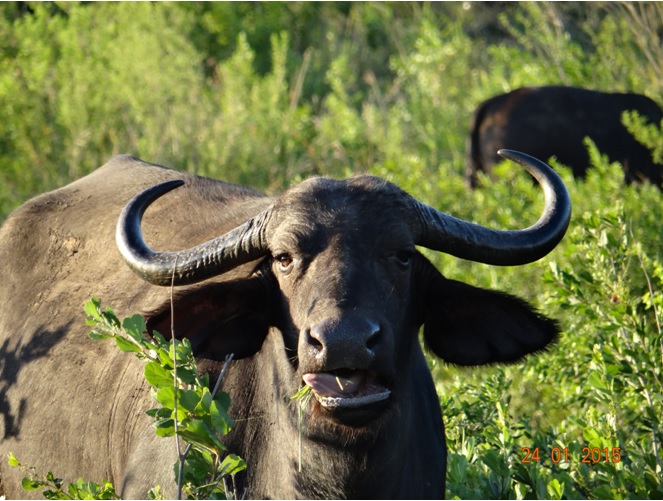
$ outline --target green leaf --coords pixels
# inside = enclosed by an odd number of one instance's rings
[[[172,414],[172,408],[159,407],[161,408],[154,408],[147,411],[146,412],[147,415],[156,419],[162,419],[169,418]]]
[[[161,437],[171,437],[175,435],[174,419],[164,419],[156,422],[155,425],[156,430],[156,434]]]
[[[302,400],[306,397],[312,392],[312,388],[309,386],[305,384],[293,395],[291,396],[291,400]]]
[[[175,391],[174,387],[170,386],[165,386],[156,391],[156,400],[162,405],[167,408],[172,412],[175,406]]]
[[[506,461],[506,458],[494,449],[488,449],[482,458],[483,463],[490,468],[498,477],[509,476],[509,467]]]
[[[80,492],[80,485],[77,485],[81,483],[82,479],[79,479],[79,482],[76,484],[70,483],[67,490],[69,494],[69,496],[73,499],[80,499],[81,497],[85,498],[84,493]]]
[[[245,461],[240,457],[234,454],[230,454],[224,458],[219,468],[222,475],[234,475],[242,470],[246,469],[247,465]]]
[[[177,376],[179,380],[186,384],[195,384],[198,377],[198,369],[191,369],[184,367],[178,366],[177,372]]]
[[[169,370],[174,367],[174,363],[172,358],[168,352],[167,348],[160,348],[157,352],[160,364],[165,368]]]
[[[84,310],[87,315],[92,318],[98,321],[98,322],[102,322],[102,318],[100,312],[100,302],[98,298],[94,297],[87,301],[84,305]]]
[[[592,494],[596,496],[596,499],[616,499],[612,490],[609,484],[605,484],[599,486],[594,490]]]
[[[47,485],[45,482],[40,481],[31,479],[27,477],[25,477],[24,479],[23,477],[21,484],[23,489],[27,491],[36,490]]]
[[[212,429],[200,419],[193,419],[184,427],[179,429],[178,433],[184,440],[213,454],[218,454],[226,448],[216,437]]]
[[[104,333],[96,331],[91,331],[87,336],[93,340],[102,340],[110,338],[115,337],[114,335],[106,333]]]
[[[196,408],[201,399],[200,395],[198,395],[195,391],[191,390],[183,391],[178,395],[178,405],[187,410],[193,412]]]
[[[141,353],[140,347],[128,340],[120,336],[115,336],[115,341],[120,350],[124,352],[130,352]]]
[[[186,424],[190,418],[189,412],[178,405],[178,409],[176,410],[174,416],[172,418],[177,419],[178,423],[182,424]]]
[[[159,500],[164,499],[163,493],[161,491],[161,487],[162,486],[158,485],[148,491],[148,500]]]
[[[152,336],[155,341],[158,345],[162,347],[170,343],[165,339],[163,335],[157,331],[152,331]]]
[[[600,435],[597,431],[596,429],[590,427],[583,429],[583,437],[590,447],[592,445],[599,440],[600,440]]]
[[[596,389],[604,392],[608,392],[610,388],[604,381],[601,373],[597,371],[592,371],[588,378],[588,383]]]
[[[9,466],[16,467],[20,466],[20,463],[13,453],[9,452],[8,455],[8,462]]]
[[[189,340],[185,338],[184,340],[177,340],[176,347],[178,365],[184,365],[188,362],[192,362],[194,361],[191,344],[190,344]],[[173,348],[173,344],[171,342],[169,352],[171,358],[174,358]]]
[[[112,483],[108,481],[104,481],[103,486],[100,490],[100,496],[104,499],[119,499],[115,491],[114,487]]]
[[[214,396],[214,401],[215,401],[227,412],[230,406],[230,397],[228,393],[222,391],[218,391]]]
[[[119,329],[120,325],[120,321],[114,313],[112,309],[108,308],[105,311],[101,312],[101,316],[106,324],[114,329]]]
[[[216,400],[211,403],[210,410],[211,421],[212,425],[217,432],[223,436],[227,435],[233,427],[234,423],[233,421],[220,404],[218,404]]]
[[[77,499],[76,497],[70,496],[64,492],[60,490],[53,490],[49,489],[42,492],[43,498],[50,500],[60,500]]]
[[[562,485],[555,477],[547,484],[546,489],[550,499],[561,499],[564,491],[564,487],[562,482]]]
[[[209,414],[211,404],[213,400],[212,396],[208,388],[204,387],[202,392],[202,396],[198,405],[194,411],[198,414]]]
[[[192,448],[186,459],[186,464],[185,471],[187,480],[188,480],[200,485],[204,484],[211,475],[216,471],[217,463],[208,452],[195,449]]]
[[[143,333],[147,331],[147,328],[143,317],[138,314],[133,315],[133,316],[125,318],[122,323],[122,327],[129,336],[138,342],[140,342],[145,338]]]
[[[164,368],[156,362],[151,361],[146,364],[144,371],[145,378],[149,384],[157,388],[161,388],[174,385],[174,379],[172,373]]]

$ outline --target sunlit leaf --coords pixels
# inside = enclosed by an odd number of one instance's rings
[[[145,378],[149,384],[157,388],[161,388],[175,385],[174,384],[174,379],[172,373],[164,368],[156,362],[151,361],[146,364],[144,371]]]

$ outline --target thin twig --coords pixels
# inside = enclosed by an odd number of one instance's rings
[[[173,295],[178,256],[176,256],[171,279],[170,293],[171,319],[171,338],[173,351],[174,397],[174,415],[175,413],[174,423],[176,447],[178,459],[178,500],[182,499],[183,479],[184,459],[188,449],[182,454],[178,431],[178,421],[177,417],[178,397],[177,358],[174,311],[174,302]]]
[[[231,354],[227,355],[225,360],[224,365],[218,377],[214,388],[212,392],[212,397],[214,397],[218,390],[220,386],[220,384],[224,376],[226,371],[234,357],[234,353],[229,353]]]

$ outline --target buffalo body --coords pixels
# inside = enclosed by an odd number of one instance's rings
[[[266,243],[257,255],[242,238],[226,257],[234,264],[208,276],[183,279],[174,296],[175,333],[190,337],[202,369],[215,372],[230,351],[236,356],[222,384],[231,397],[230,413],[237,425],[226,440],[228,450],[245,458],[249,468],[236,479],[239,493],[250,498],[439,498],[444,496],[446,447],[438,397],[417,336],[422,325],[430,350],[448,362],[467,365],[514,361],[549,344],[558,333],[557,325],[514,296],[473,287],[443,277],[413,246],[421,242],[439,250],[449,239],[433,235],[425,228],[412,231],[428,210],[416,205],[415,215],[406,217],[403,200],[408,196],[387,182],[366,175],[339,182],[315,177],[271,199],[249,189],[156,166],[122,155],[89,175],[61,189],[34,198],[13,213],[0,229],[0,361],[0,452],[3,458],[9,450],[41,472],[52,470],[68,479],[111,480],[124,498],[144,498],[148,488],[160,483],[169,497],[174,496],[173,467],[176,452],[172,440],[157,438],[145,411],[153,406],[143,375],[143,363],[107,342],[90,341],[81,306],[94,295],[122,316],[144,311],[150,329],[170,333],[169,288],[152,285],[128,267],[115,244],[117,220],[129,200],[145,189],[168,180],[184,180],[184,186],[152,202],[142,219],[142,237],[152,249],[179,252],[241,228],[258,228]],[[302,468],[299,472],[298,411],[291,398],[306,381],[317,395],[304,411]],[[3,460],[0,469],[7,497],[23,497],[18,468],[8,468]],[[559,241],[569,220],[566,206],[552,242],[545,243],[544,255]],[[344,377],[347,388],[335,388],[331,380]],[[117,230],[123,254],[130,247]],[[470,236],[457,243],[474,247]],[[513,259],[507,249],[504,263]],[[261,220],[270,220],[263,232]]]
[[[515,149],[545,160],[555,157],[559,162],[570,167],[576,177],[583,178],[590,163],[584,139],[588,137],[594,142],[600,151],[608,156],[611,162],[619,162],[623,165],[625,182],[648,181],[660,187],[663,180],[663,165],[654,162],[650,151],[636,140],[622,124],[623,111],[635,110],[653,124],[660,125],[663,115],[660,107],[652,100],[645,96],[632,93],[607,93],[579,88],[559,86],[525,87],[490,98],[479,105],[472,116],[466,150],[466,179],[468,186],[475,188],[478,183],[478,172],[490,174],[494,165],[501,160],[496,152],[501,148]]]

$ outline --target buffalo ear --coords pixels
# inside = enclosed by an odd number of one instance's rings
[[[556,322],[538,313],[525,301],[505,293],[477,288],[460,282],[449,280],[438,274],[427,291],[424,335],[425,343],[437,356],[450,363],[461,365],[480,365],[498,362],[514,362],[528,354],[542,350],[555,339],[560,331]]]
[[[258,352],[269,330],[269,312],[268,287],[259,277],[252,277],[247,279],[211,284],[177,293],[173,298],[174,308],[174,326],[175,336],[179,339],[186,337],[190,340],[194,354],[197,358],[223,361],[228,354],[233,353],[235,359],[248,357]],[[171,301],[167,301],[158,308],[146,314],[146,323],[149,332],[157,331],[167,338],[171,338]]]

